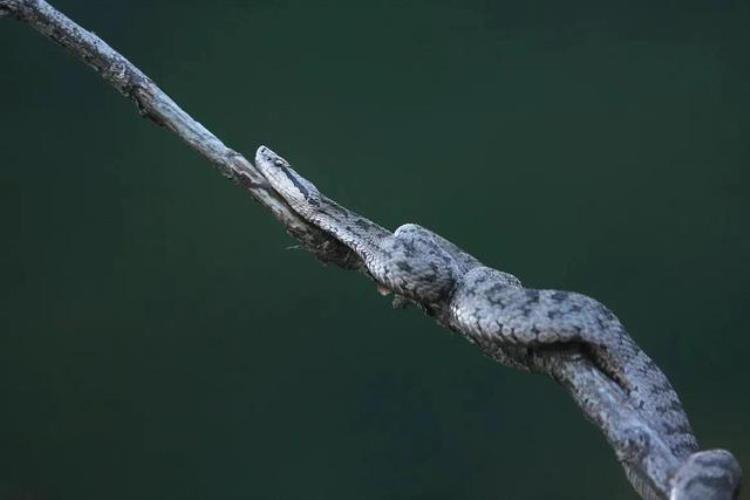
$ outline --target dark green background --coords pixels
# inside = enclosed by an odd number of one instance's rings
[[[609,447],[561,389],[548,379],[504,369],[414,311],[393,311],[362,276],[320,266],[311,256],[285,248],[293,243],[267,213],[173,136],[138,117],[132,105],[56,46],[17,22],[0,21],[0,399],[0,495],[1,499],[346,499],[635,498]],[[107,1],[57,0],[55,5],[119,49],[226,143],[250,156],[261,142],[281,152],[330,196],[390,227],[415,221],[443,234],[493,266],[518,274],[528,285],[580,290],[611,306],[678,388],[703,447],[727,446],[750,468],[749,333],[750,4],[736,1],[524,2]]]

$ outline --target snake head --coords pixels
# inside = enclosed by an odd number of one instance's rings
[[[256,152],[255,159],[256,166],[266,178],[274,189],[298,212],[304,213],[312,208],[319,207],[321,196],[317,188],[309,181],[292,169],[288,161],[265,146],[260,146]]]

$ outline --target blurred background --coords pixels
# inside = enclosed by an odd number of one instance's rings
[[[137,116],[134,107],[88,69],[28,27],[7,18],[0,23],[0,381],[0,499],[493,499],[631,499],[636,497],[603,438],[552,380],[501,367],[414,310],[394,311],[371,283],[354,273],[323,267],[294,244],[272,217],[176,138]],[[484,0],[384,1],[115,1],[55,0],[53,4],[118,49],[228,145],[249,156],[263,143],[287,157],[328,195],[390,228],[417,221],[456,242],[488,264],[516,274],[529,286],[570,289],[592,295],[612,308],[677,387],[703,447],[728,447],[750,471],[749,335],[750,221],[750,3],[738,1],[493,2]]]

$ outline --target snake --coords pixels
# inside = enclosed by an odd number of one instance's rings
[[[530,370],[524,359],[533,349],[562,347],[568,345],[578,346],[600,370],[621,388],[631,403],[660,435],[675,457],[683,464],[674,476],[670,499],[721,498],[709,495],[734,457],[722,450],[698,452],[698,444],[677,393],[657,365],[635,342],[612,311],[595,299],[579,293],[560,290],[527,288],[512,274],[491,268],[443,237],[417,224],[403,224],[393,232],[335,202],[322,194],[315,185],[293,169],[288,161],[265,146],[259,146],[255,156],[255,165],[271,186],[296,213],[346,246],[359,257],[366,271],[381,291],[392,292],[398,300],[416,303],[426,309],[441,307],[446,310],[448,323],[491,358],[511,368]],[[626,474],[638,493],[645,499],[664,498],[625,464]]]

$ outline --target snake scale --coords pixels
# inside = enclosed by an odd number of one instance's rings
[[[723,498],[710,495],[715,482],[721,480],[722,472],[735,459],[722,450],[698,452],[698,445],[677,394],[661,370],[631,338],[615,315],[606,307],[590,297],[574,292],[525,288],[515,276],[488,267],[444,238],[416,224],[405,224],[392,232],[345,208],[321,194],[315,185],[296,172],[287,161],[262,145],[256,152],[255,163],[272,188],[303,218],[323,230],[348,247],[361,259],[368,273],[381,289],[393,292],[399,300],[413,302],[428,310],[439,303],[447,312],[449,325],[481,348],[483,352],[504,365],[525,370],[530,369],[524,358],[535,349],[572,345],[579,346],[595,365],[622,389],[632,404],[660,435],[673,454],[684,465],[674,474],[670,499]],[[626,466],[627,475],[643,498],[664,498]]]

